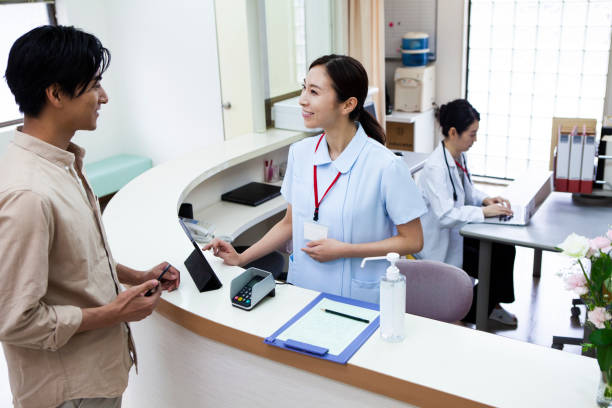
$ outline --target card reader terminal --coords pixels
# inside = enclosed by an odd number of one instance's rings
[[[252,290],[253,286],[258,282],[264,279],[263,277],[259,276],[255,276],[233,297],[232,302],[238,304],[249,307],[251,303],[251,298]]]
[[[267,296],[274,296],[275,282],[271,273],[257,268],[249,268],[232,281],[230,291],[232,305],[243,309],[250,310],[262,299]]]

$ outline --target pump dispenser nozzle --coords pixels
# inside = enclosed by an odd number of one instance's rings
[[[367,261],[376,260],[386,260],[390,262],[390,264],[386,271],[387,279],[394,280],[398,278],[400,273],[398,269],[395,264],[399,259],[400,257],[398,253],[390,252],[386,256],[372,257],[368,257],[363,259],[361,265],[362,269]]]

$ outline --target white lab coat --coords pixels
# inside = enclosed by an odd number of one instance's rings
[[[415,255],[419,259],[435,260],[454,265],[461,268],[463,263],[463,238],[459,232],[460,228],[467,223],[484,222],[484,214],[481,207],[483,201],[488,195],[476,189],[462,170],[458,168],[450,152],[446,149],[446,160],[448,164],[457,196],[457,200],[453,201],[453,189],[449,176],[449,171],[445,163],[441,142],[427,160],[417,182],[428,208],[428,212],[421,219],[424,237],[424,246],[422,251]],[[464,178],[463,183],[460,177]]]

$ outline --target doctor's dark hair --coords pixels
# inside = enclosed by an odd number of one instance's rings
[[[309,69],[319,65],[323,65],[332,81],[332,85],[336,93],[339,102],[343,102],[352,97],[357,98],[357,105],[353,111],[349,114],[349,119],[353,121],[358,120],[368,136],[384,145],[385,141],[385,135],[384,131],[378,122],[369,112],[364,109],[364,103],[367,96],[368,88],[368,79],[366,71],[360,62],[353,58],[348,56],[331,54],[317,58],[310,66]]]
[[[480,121],[480,115],[472,105],[465,99],[456,99],[454,101],[444,104],[437,108],[435,113],[443,134],[445,138],[448,137],[448,132],[453,126],[460,135],[476,121]]]
[[[36,28],[28,32],[15,41],[10,51],[5,76],[8,85],[15,98],[21,112],[27,115],[35,117],[39,115],[46,103],[46,89],[53,84],[58,84],[62,91],[71,97],[77,97],[84,93],[89,82],[103,74],[110,62],[110,53],[101,43],[98,38],[73,27],[44,25]]]

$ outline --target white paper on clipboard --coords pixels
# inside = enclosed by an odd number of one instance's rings
[[[327,309],[368,320],[370,323],[379,315],[378,311],[331,300],[332,299],[324,298],[293,324],[276,337],[283,341],[290,339],[317,346],[329,349],[329,354],[338,355],[354,341],[369,323],[359,321],[325,312],[323,309]]]

